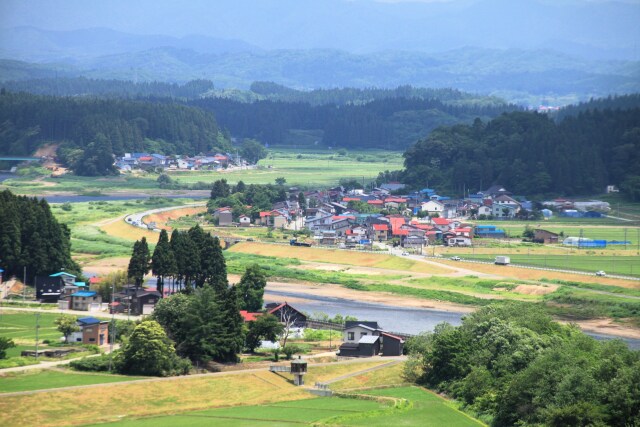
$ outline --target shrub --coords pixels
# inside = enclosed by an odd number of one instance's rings
[[[74,361],[70,362],[70,367],[76,370],[81,371],[85,371],[104,372],[109,371],[110,355],[105,354],[100,356],[94,357],[86,357],[79,360]],[[117,358],[118,357],[113,357],[113,366],[115,367]]]

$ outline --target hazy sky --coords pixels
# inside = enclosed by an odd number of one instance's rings
[[[557,40],[602,48],[621,47],[632,49],[639,43],[636,29],[640,20],[640,0],[607,1],[603,0],[186,0],[182,1],[152,0],[0,0],[0,28],[30,26],[53,30],[67,30],[103,27],[136,34],[161,34],[179,37],[196,34],[232,39],[240,39],[264,48],[304,48],[327,47],[358,51],[371,51],[378,47],[382,49],[419,49],[424,45],[434,46],[441,42],[444,48],[467,45],[481,39],[487,48],[537,47]]]

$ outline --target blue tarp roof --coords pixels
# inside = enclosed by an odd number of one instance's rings
[[[79,282],[75,282],[74,285],[80,287],[85,287],[86,285],[86,283],[85,282],[77,281]]]
[[[4,270],[0,268],[0,273],[4,272]]]
[[[65,272],[57,272],[59,273],[52,274],[48,277],[59,277],[63,275],[70,276],[75,278],[76,276],[72,274]]]
[[[101,322],[100,320],[94,317],[85,317],[81,318],[78,318],[77,321],[81,323],[89,325],[90,324],[97,324]]]
[[[98,293],[94,291],[80,291],[70,295],[73,297],[89,297],[94,296]]]

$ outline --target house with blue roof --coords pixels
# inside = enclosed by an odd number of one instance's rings
[[[91,344],[100,346],[107,345],[109,336],[108,328],[109,322],[105,320],[101,320],[94,317],[82,317],[77,319],[76,323],[80,329],[80,331],[72,333],[69,337],[69,342],[74,343]]]
[[[74,293],[69,296],[70,300],[69,308],[73,310],[86,311],[95,311],[100,310],[100,306],[102,302],[101,296],[97,292],[93,291],[86,291],[82,290]]]

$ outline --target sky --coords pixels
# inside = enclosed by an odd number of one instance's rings
[[[440,44],[445,49],[465,46],[476,41],[484,47],[507,48],[534,48],[551,44],[556,40],[597,46],[602,49],[621,46],[631,50],[640,38],[634,31],[640,21],[640,0],[351,0],[185,0],[180,2],[161,0],[0,0],[0,28],[28,26],[51,30],[71,30],[101,27],[136,34],[158,34],[180,37],[195,34],[227,39],[239,39],[266,49],[341,48],[356,52],[365,52],[388,49],[433,50]]]

